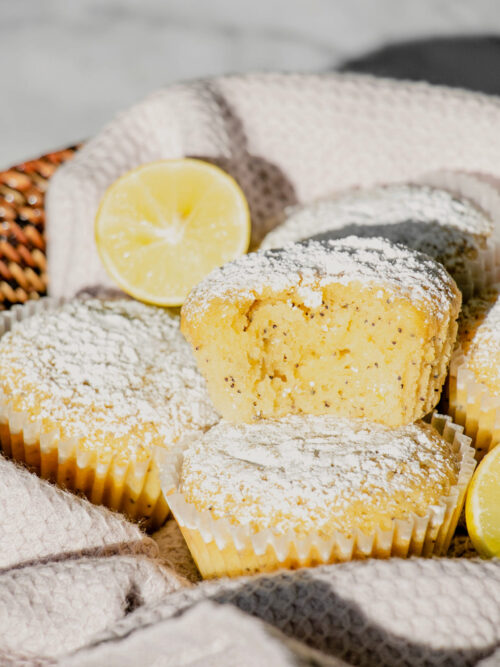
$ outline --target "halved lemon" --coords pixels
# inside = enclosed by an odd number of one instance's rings
[[[145,164],[125,174],[106,191],[100,204],[95,221],[95,236],[98,251],[107,273],[128,294],[142,301],[162,306],[177,306],[182,304],[190,290],[213,269],[247,252],[250,238],[250,216],[245,196],[234,179],[221,169],[209,163],[194,158],[162,161]]]
[[[483,459],[476,470],[469,488],[466,503],[466,521],[469,534],[474,546],[481,556],[487,557],[500,556],[500,446],[496,446]]]

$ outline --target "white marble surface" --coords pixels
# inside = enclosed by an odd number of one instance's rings
[[[496,0],[15,0],[0,0],[0,53],[2,60],[2,103],[0,107],[0,167],[79,140],[94,133],[120,109],[128,106],[155,88],[176,80],[230,72],[254,70],[327,70],[381,45],[416,37],[451,35],[500,33],[500,11]]]

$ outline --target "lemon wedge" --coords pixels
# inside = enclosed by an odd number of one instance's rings
[[[477,468],[468,491],[466,503],[466,519],[469,535],[474,546],[480,555],[487,557],[500,556],[500,446],[497,446],[486,455]]]
[[[165,306],[178,306],[182,304],[190,290],[213,269],[246,252],[250,241],[250,216],[245,196],[234,179],[221,169],[204,161],[193,159],[180,159],[149,163],[125,174],[106,191],[100,204],[95,221],[95,236],[98,251],[104,266],[111,278],[128,294],[144,302]]]

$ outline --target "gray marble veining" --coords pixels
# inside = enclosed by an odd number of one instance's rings
[[[383,44],[419,37],[442,35],[500,33],[500,13],[496,2],[489,0],[298,0],[17,0],[0,0],[0,53],[2,57],[2,103],[0,107],[0,167],[92,135],[118,111],[160,86],[176,80],[232,72],[255,70],[326,70]]]

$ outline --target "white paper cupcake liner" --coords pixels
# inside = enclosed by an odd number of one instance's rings
[[[466,361],[462,349],[458,348],[452,357],[447,387],[448,411],[454,421],[464,428],[464,433],[471,439],[476,451],[476,459],[480,462],[484,455],[500,442],[500,397],[492,395],[488,387],[477,380],[473,372],[467,368]]]
[[[450,417],[434,413],[428,420],[460,455],[460,469],[457,482],[437,504],[430,507],[424,516],[411,515],[404,519],[394,519],[389,530],[379,529],[368,535],[357,529],[352,536],[337,532],[326,538],[315,532],[299,538],[292,529],[284,534],[277,534],[270,529],[254,532],[248,526],[236,525],[228,519],[214,519],[209,511],[198,511],[194,505],[187,502],[178,490],[179,475],[182,462],[182,451],[178,450],[175,457],[165,457],[164,452],[156,450],[162,486],[169,506],[181,529],[201,574],[205,577],[232,576],[287,567],[291,568],[372,557],[377,558],[444,555],[448,548],[464,503],[466,491],[475,467],[474,451],[462,428],[452,422]]]
[[[40,419],[35,420],[26,412],[13,409],[9,397],[0,388],[0,450],[9,457],[28,466],[43,478],[50,480],[67,489],[86,496],[93,504],[103,504],[114,510],[123,512],[131,519],[140,521],[153,529],[162,525],[168,514],[168,507],[161,491],[157,467],[151,457],[146,460],[136,460],[132,457],[126,462],[119,455],[102,458],[99,453],[82,447],[80,437],[63,438],[58,428],[46,431]],[[37,301],[30,301],[22,306],[14,306],[10,311],[0,314],[0,336],[11,329],[14,324],[43,311],[54,310],[65,302],[61,299],[44,298]]]

